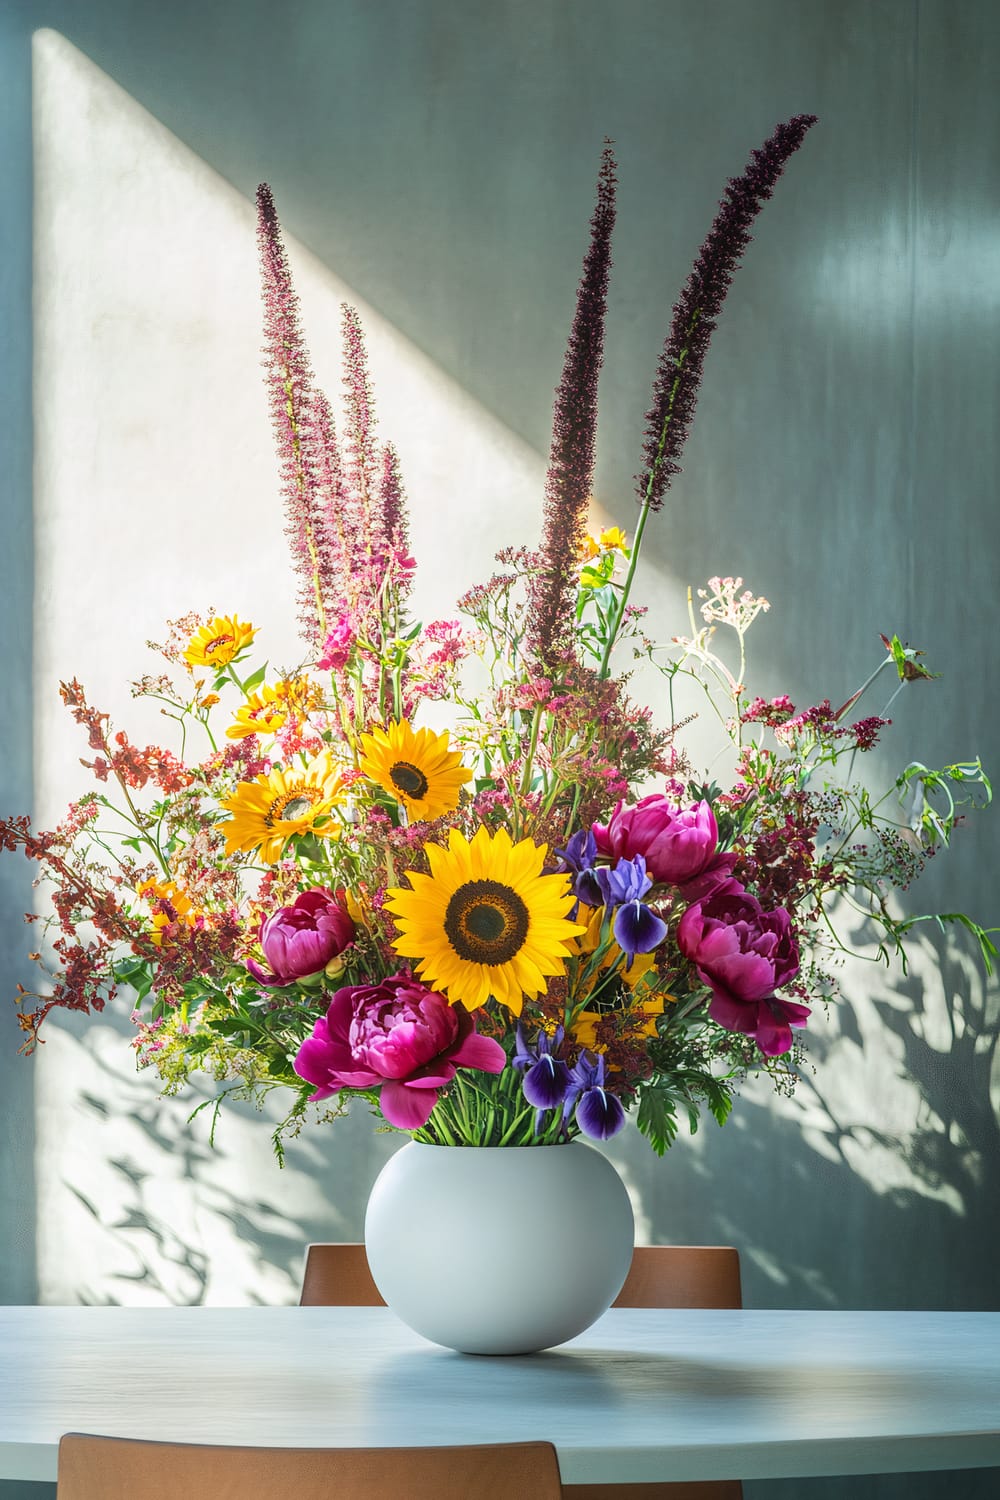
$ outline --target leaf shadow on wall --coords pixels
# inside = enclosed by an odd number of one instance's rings
[[[1000,1124],[997,1109],[1000,996],[986,983],[970,945],[954,934],[928,930],[915,942],[908,975],[877,965],[852,964],[842,995],[813,1016],[805,1065],[792,1100],[774,1100],[767,1084],[747,1084],[724,1131],[705,1121],[693,1143],[681,1136],[661,1164],[639,1140],[623,1146],[624,1170],[643,1206],[651,1243],[734,1243],[741,1251],[746,1306],[793,1307],[986,1309],[1000,1307],[993,1259],[1000,1188]],[[866,935],[860,930],[848,938],[861,948]]]

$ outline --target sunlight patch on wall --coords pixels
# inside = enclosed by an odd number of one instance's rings
[[[261,335],[254,208],[61,35],[43,30],[34,39],[36,530],[35,677],[38,821],[50,827],[86,786],[86,742],[58,699],[58,681],[78,676],[94,701],[138,742],[168,738],[154,705],[132,701],[126,684],[160,665],[144,642],[163,639],[165,619],[210,606],[254,619],[272,664],[291,664],[300,658],[274,451],[260,364]],[[153,1076],[133,1076],[126,1006],[114,1023],[60,1024],[38,1056],[39,1266],[45,1300],[283,1300],[292,1294],[302,1244],[330,1214],[331,1191],[345,1237],[358,1237],[364,1195],[391,1143],[372,1136],[365,1111],[316,1142],[298,1143],[282,1176],[270,1162],[269,1127],[252,1116],[225,1122],[218,1156],[208,1151],[204,1116],[189,1141],[183,1122],[198,1099],[159,1102]],[[426,616],[453,614],[456,594],[492,571],[496,548],[536,537],[545,461],[471,399],[314,256],[288,240],[317,378],[334,400],[340,395],[339,308],[344,299],[358,306],[366,327],[382,433],[398,445],[411,502],[413,550],[420,561],[416,605]],[[294,1271],[282,1278],[253,1249],[257,1232],[279,1260],[294,1241]],[[227,1278],[199,1282],[199,1266],[229,1267]]]

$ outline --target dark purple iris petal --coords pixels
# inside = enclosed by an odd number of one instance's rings
[[[652,952],[667,937],[668,925],[648,907],[639,901],[633,901],[621,906],[615,918],[613,929],[615,938],[621,949],[629,955]]]
[[[564,1029],[560,1024],[552,1035],[540,1030],[536,1036],[534,1045],[529,1044],[525,1036],[522,1024],[518,1022],[515,1035],[515,1051],[512,1063],[516,1070],[523,1071],[530,1068],[542,1058],[548,1056],[557,1051],[563,1040]]]
[[[582,904],[592,907],[596,907],[604,904],[605,900],[599,877],[599,872],[593,869],[587,869],[580,872],[573,881],[573,893]]]
[[[568,840],[566,848],[556,851],[561,864],[567,872],[571,870],[577,873],[590,869],[594,866],[597,856],[596,840],[592,830],[580,830]]]
[[[524,1073],[523,1090],[526,1100],[538,1109],[546,1110],[562,1105],[570,1084],[569,1069],[565,1063],[544,1054]]]
[[[583,1133],[592,1138],[605,1140],[615,1135],[625,1123],[625,1112],[621,1101],[614,1095],[601,1088],[594,1087],[584,1091],[579,1098],[576,1109],[576,1119]]]

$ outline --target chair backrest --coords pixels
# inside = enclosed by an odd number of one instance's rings
[[[442,1448],[290,1449],[173,1444],[67,1433],[59,1444],[57,1500],[335,1500],[519,1500],[560,1500],[559,1468],[554,1447],[546,1442]]]
[[[318,1243],[307,1246],[299,1305],[308,1306],[372,1306],[385,1305],[370,1272],[364,1245],[360,1243]]]
[[[739,1251],[730,1247],[704,1246],[652,1246],[635,1248],[631,1267],[621,1292],[613,1305],[617,1307],[741,1309],[742,1303]]]
[[[628,1277],[614,1305],[618,1307],[684,1307],[738,1309],[742,1307],[740,1263],[737,1250],[731,1247],[657,1246],[635,1248]],[[318,1243],[307,1246],[300,1300],[302,1306],[360,1306],[385,1305],[370,1273],[363,1243]]]

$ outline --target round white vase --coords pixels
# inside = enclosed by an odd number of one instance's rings
[[[574,1338],[605,1312],[622,1287],[630,1265],[634,1236],[633,1214],[625,1187],[608,1158],[590,1147],[577,1141],[560,1145],[532,1147],[447,1147],[411,1142],[389,1159],[372,1188],[366,1216],[365,1242],[372,1275],[387,1304],[405,1324],[429,1340],[465,1353],[504,1355],[535,1352]]]

